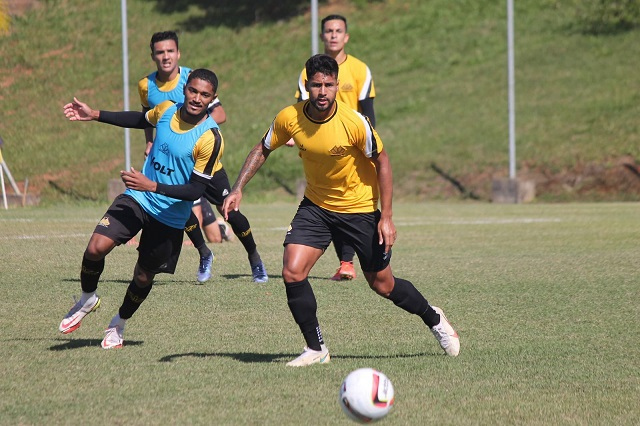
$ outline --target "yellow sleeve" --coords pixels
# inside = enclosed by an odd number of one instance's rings
[[[264,146],[271,151],[283,145],[291,139],[294,134],[293,127],[294,119],[297,113],[295,106],[289,106],[280,111],[273,121],[269,129],[265,134],[262,141]]]
[[[145,77],[138,81],[138,92],[140,99],[141,105],[144,107],[149,108],[148,97],[148,79],[149,78]]]
[[[193,150],[193,155],[195,159],[194,171],[195,173],[204,177],[211,177],[220,167],[220,161],[222,157],[224,149],[224,140],[218,127],[211,130],[213,131],[206,131],[198,140]]]
[[[306,78],[307,80],[306,73],[306,69],[303,69],[300,74],[298,81],[297,89],[295,95],[296,101],[300,100],[300,99],[304,100],[308,99],[309,96],[307,90],[306,92],[305,84]]]
[[[173,102],[169,101],[164,101],[153,108],[146,112],[145,117],[147,121],[155,127],[157,124],[160,118],[167,109],[173,105]]]

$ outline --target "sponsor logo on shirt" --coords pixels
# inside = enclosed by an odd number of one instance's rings
[[[151,163],[153,167],[158,173],[163,174],[170,176],[175,170],[168,167],[156,161],[156,157],[153,157]]]

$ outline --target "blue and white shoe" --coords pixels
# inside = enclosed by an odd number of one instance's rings
[[[266,269],[262,261],[251,267],[252,271],[253,278],[253,282],[262,283],[264,283],[268,281],[268,277]]]
[[[197,275],[197,279],[198,283],[203,283],[210,279],[211,275],[212,265],[214,258],[213,252],[210,255],[201,257]]]

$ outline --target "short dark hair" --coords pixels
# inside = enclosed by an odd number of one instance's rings
[[[336,20],[341,20],[344,22],[345,26],[345,32],[347,29],[347,20],[344,16],[336,14],[332,14],[327,16],[321,21],[321,29],[324,33],[324,28],[325,24],[327,21]]]
[[[152,54],[154,51],[154,44],[161,41],[170,40],[174,40],[176,44],[176,48],[180,49],[179,48],[178,37],[175,31],[164,31],[162,32],[157,32],[152,35],[150,43],[150,47]]]
[[[308,59],[305,65],[306,75],[307,73],[307,79],[311,79],[315,74],[319,72],[325,75],[333,75],[337,80],[339,67],[336,60],[330,56],[325,54],[316,54]]]
[[[201,69],[196,69],[190,72],[187,81],[188,85],[192,80],[197,78],[208,82],[212,84],[214,91],[214,93],[217,92],[218,86],[218,79],[216,75],[213,71],[207,69],[199,68]]]

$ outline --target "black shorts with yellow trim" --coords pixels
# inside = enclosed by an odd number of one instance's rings
[[[354,248],[359,260],[363,272],[377,272],[386,268],[390,264],[391,252],[384,253],[385,246],[378,243],[378,235],[377,226],[380,219],[380,214],[379,210],[369,213],[339,213],[330,211],[320,207],[313,203],[305,197],[301,202],[287,232],[283,245],[298,244],[325,250],[330,244],[332,240],[337,242],[350,245]]]
[[[138,247],[138,263],[144,269],[153,273],[174,273],[181,250],[184,230],[170,227],[158,221],[149,214],[131,197],[121,193],[113,202],[94,230],[95,233],[108,237],[119,245],[126,243],[138,234],[142,230]]]

